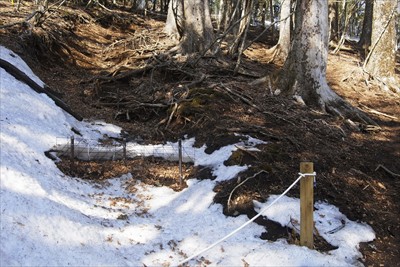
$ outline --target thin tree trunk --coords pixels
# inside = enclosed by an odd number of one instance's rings
[[[270,13],[271,21],[271,25],[274,21],[274,13],[273,0],[269,0]],[[275,29],[276,28],[272,27],[271,32],[271,36],[272,40],[275,40]]]
[[[329,33],[330,33],[329,40],[333,40],[336,41],[338,40],[339,26],[339,6],[337,1],[335,1],[329,4],[329,24],[330,28]]]
[[[247,22],[245,26],[245,29],[242,38],[240,46],[238,50],[238,57],[236,65],[234,71],[235,75],[238,71],[240,66],[242,55],[242,54],[244,51],[247,37],[248,31],[251,21],[251,13],[253,9],[254,3],[254,1],[252,0],[248,0],[250,1],[246,2],[246,9],[249,15],[248,14]]]
[[[242,13],[241,15],[242,19],[239,25],[238,31],[235,35],[236,37],[229,49],[229,54],[233,57],[240,54],[239,53],[239,45],[243,42],[245,41],[245,34],[249,24],[251,20],[251,14],[253,7],[254,0],[242,0]]]
[[[279,61],[285,61],[288,55],[290,47],[291,41],[291,0],[283,0],[281,4],[280,22],[279,27],[280,28],[279,35],[279,39],[277,44],[268,51],[273,55],[270,61],[278,60]]]
[[[371,43],[372,26],[373,18],[373,0],[366,0],[365,3],[365,9],[363,22],[363,26],[360,38],[358,45],[363,48],[364,55],[362,56],[366,57],[368,53]]]

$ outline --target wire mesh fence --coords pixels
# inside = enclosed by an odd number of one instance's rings
[[[183,145],[181,139],[176,143],[171,143],[156,145],[144,145],[128,142],[124,139],[120,141],[113,140],[108,142],[100,143],[96,140],[70,137],[72,138],[57,138],[56,144],[50,151],[60,158],[69,158],[72,160],[76,159],[84,161],[100,161],[125,160],[140,157],[146,157],[161,158],[169,161],[190,162],[194,162],[195,158],[195,148]]]

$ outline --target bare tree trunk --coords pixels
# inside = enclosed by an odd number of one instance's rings
[[[271,21],[271,25],[274,21],[274,15],[275,17],[274,13],[273,0],[269,0],[270,13]],[[275,40],[275,29],[273,26],[271,29],[272,40]]]
[[[182,0],[170,0],[168,8],[168,11],[166,23],[164,31],[173,39],[177,40],[181,38],[183,34],[183,19],[184,21],[183,12],[183,4]]]
[[[202,52],[214,41],[214,36],[209,7],[208,0],[171,0],[170,3],[165,31],[172,36],[178,37],[180,41],[180,53],[187,54]]]
[[[332,40],[337,41],[339,37],[339,6],[337,1],[332,1],[334,2],[330,2],[329,7],[329,21],[330,31],[329,29],[330,35],[329,40]]]
[[[341,34],[341,37],[339,41],[337,46],[333,52],[333,53],[337,53],[345,42],[346,38],[346,33],[347,35],[350,25],[350,21],[353,16],[357,6],[357,4],[355,1],[353,4],[348,11],[348,7],[347,2],[344,2],[344,12],[345,12],[342,16],[343,22]]]
[[[234,40],[229,49],[229,54],[233,57],[237,56],[239,53],[239,44],[245,41],[246,29],[250,23],[251,19],[251,14],[253,7],[254,0],[242,0],[242,12],[241,16],[242,20],[240,22],[237,34],[235,34],[236,36],[235,40]]]
[[[374,2],[371,41],[371,49],[365,61],[364,66],[367,72],[374,77],[386,80],[392,79],[395,75],[395,64],[396,34],[395,27],[396,1],[378,1]]]
[[[265,22],[266,18],[266,10],[267,6],[266,1],[263,1],[262,8],[262,17],[261,15],[262,24],[265,28],[266,26]]]
[[[220,31],[221,31],[222,26],[225,22],[226,18],[227,2],[226,0],[220,0],[219,3],[218,15],[217,20],[217,30]]]
[[[268,51],[273,54],[271,61],[276,60],[281,61],[285,61],[288,55],[290,47],[291,42],[290,37],[291,39],[291,0],[282,0],[281,6],[280,19],[279,30],[280,28],[279,35],[279,39],[277,44]]]
[[[277,84],[283,93],[292,96],[301,103],[316,107],[321,110],[331,112],[337,115],[345,117],[352,117],[356,114],[363,117],[365,120],[370,121],[365,115],[352,107],[341,98],[328,86],[326,78],[326,73],[328,49],[328,4],[327,0],[297,0],[295,15],[295,27],[293,43],[286,61],[282,70],[278,75]]]

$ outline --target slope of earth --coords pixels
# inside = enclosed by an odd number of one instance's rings
[[[101,119],[124,128],[127,138],[147,143],[163,142],[194,135],[199,146],[206,143],[208,152],[237,141],[235,133],[248,134],[268,142],[260,147],[261,152],[238,151],[225,164],[239,164],[252,166],[237,179],[219,184],[215,189],[217,193],[215,201],[224,204],[226,215],[248,214],[254,216],[253,200],[263,201],[271,194],[281,193],[295,178],[301,161],[313,161],[317,174],[316,200],[326,200],[337,207],[350,219],[368,223],[376,231],[377,239],[369,244],[363,244],[361,262],[368,266],[394,266],[398,264],[400,241],[400,201],[398,195],[400,184],[400,97],[391,92],[382,90],[374,82],[368,83],[359,68],[359,58],[356,52],[343,52],[329,57],[328,80],[333,89],[354,106],[364,111],[380,125],[380,129],[364,127],[360,130],[347,120],[330,116],[300,105],[290,99],[274,95],[274,88],[251,85],[254,80],[276,70],[281,66],[268,63],[267,50],[272,43],[254,43],[245,54],[241,68],[236,75],[233,71],[236,62],[222,55],[218,58],[189,58],[173,53],[173,44],[162,31],[165,16],[146,17],[122,10],[80,9],[62,6],[54,9],[42,18],[41,26],[32,27],[25,23],[0,28],[0,43],[18,53],[47,85],[63,94],[63,99],[77,112],[87,119]],[[17,13],[9,2],[0,2],[0,25],[24,21],[34,8],[25,2]],[[238,182],[263,171],[236,189],[228,204],[228,197]],[[277,229],[275,238],[281,238],[286,232],[280,233]],[[290,195],[298,196],[298,187]]]

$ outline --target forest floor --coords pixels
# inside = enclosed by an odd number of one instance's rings
[[[260,171],[265,170],[236,189],[228,209],[228,195],[237,184],[238,178],[222,183],[215,188],[215,201],[224,205],[224,214],[229,215],[246,214],[250,217],[255,214],[252,200],[264,200],[271,194],[281,193],[297,176],[300,161],[313,161],[317,173],[316,200],[324,200],[336,206],[350,219],[367,223],[375,230],[376,238],[373,242],[361,245],[362,261],[366,266],[397,266],[400,255],[400,98],[398,94],[384,90],[373,81],[367,82],[360,66],[361,52],[347,42],[345,50],[329,55],[327,80],[333,89],[355,107],[369,115],[380,127],[371,127],[321,113],[276,93],[268,84],[254,85],[256,79],[269,75],[281,67],[279,63],[270,63],[268,49],[274,44],[268,33],[247,50],[238,73],[234,74],[235,61],[226,56],[223,51],[219,57],[203,57],[195,63],[197,58],[178,55],[171,52],[174,45],[163,32],[165,16],[133,14],[124,10],[80,9],[61,7],[46,14],[40,27],[32,28],[23,23],[0,29],[0,43],[19,54],[45,83],[62,94],[62,99],[75,111],[86,119],[99,119],[122,127],[128,140],[154,144],[186,137],[195,137],[197,146],[207,145],[207,153],[238,141],[238,134],[248,135],[269,142],[258,146],[261,152],[250,152],[239,149],[226,163],[252,166],[246,172],[241,174],[242,180]],[[24,21],[33,8],[24,2],[19,12],[14,11],[9,2],[0,2],[0,25]],[[148,182],[165,184],[179,190],[175,184],[151,171],[147,171]],[[154,160],[145,163],[135,162],[135,166],[143,164],[143,169],[172,168],[170,163]],[[281,227],[268,225],[270,234],[266,239],[287,238],[287,231]],[[113,174],[126,171],[117,161],[109,163]],[[256,36],[260,29],[253,28],[249,38]],[[316,241],[317,249],[324,250],[323,245]],[[296,188],[289,195],[298,196]],[[210,177],[208,173],[203,173],[203,178]],[[398,58],[397,76],[400,71]],[[91,168],[100,168],[93,163]]]

